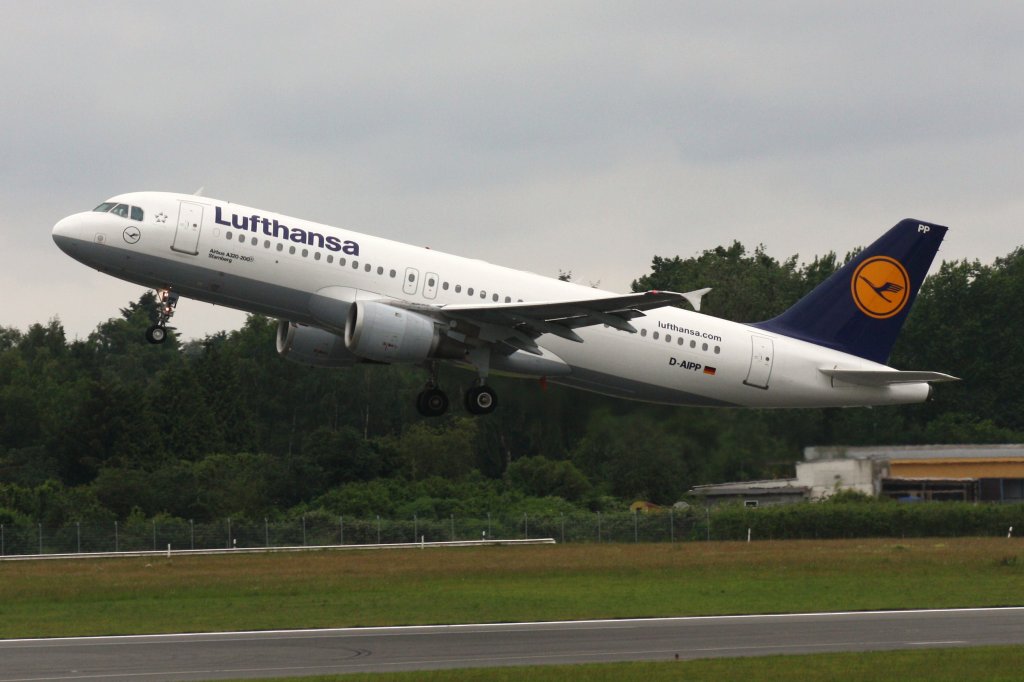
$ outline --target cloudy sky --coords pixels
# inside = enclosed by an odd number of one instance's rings
[[[950,225],[941,258],[991,261],[1024,243],[1024,4],[1012,2],[624,2],[374,2],[4,3],[0,9],[0,285],[0,325],[20,327],[59,316],[71,337],[83,337],[143,291],[75,263],[53,245],[49,230],[58,219],[122,192],[140,190],[196,191],[210,196],[546,274],[570,269],[580,281],[624,292],[656,255],[687,257],[736,239],[781,258],[798,253],[802,259],[866,244],[904,216]],[[186,338],[240,325],[243,314],[184,300],[174,321]]]

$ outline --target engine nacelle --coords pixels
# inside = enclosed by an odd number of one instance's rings
[[[276,347],[279,354],[290,361],[313,366],[328,367],[338,367],[351,366],[360,359],[348,351],[342,338],[335,334],[315,327],[301,326],[287,320],[279,320],[276,340]]]
[[[430,358],[443,359],[462,359],[467,350],[465,345],[450,338],[441,331],[432,319],[421,314],[376,301],[357,301],[350,306],[345,328],[344,342],[348,350],[361,358],[387,363],[418,363]]]

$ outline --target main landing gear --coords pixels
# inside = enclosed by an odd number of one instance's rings
[[[168,289],[160,289],[158,293],[160,304],[157,323],[147,329],[145,336],[147,341],[152,344],[161,344],[166,340],[167,334],[167,323],[173,315],[179,298],[178,294]]]
[[[431,375],[424,389],[417,395],[416,406],[419,413],[426,417],[437,417],[446,413],[450,405],[448,397],[437,385],[437,370],[436,363],[431,363],[428,367]],[[464,397],[464,404],[467,411],[472,414],[477,415],[489,414],[497,408],[497,396],[493,389],[483,383],[482,377],[466,393]]]

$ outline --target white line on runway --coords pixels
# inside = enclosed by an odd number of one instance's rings
[[[807,617],[888,616],[904,616],[947,613],[956,614],[1024,611],[1024,606],[982,607],[925,609],[757,614],[746,614],[639,618],[465,624],[346,627],[340,628],[222,631],[190,633],[171,633],[83,636],[56,638],[36,638],[0,639],[0,646],[37,643],[99,644],[107,640],[143,640],[180,638],[189,639],[207,638],[211,641],[257,639],[267,635],[318,636],[333,634],[347,634],[352,636],[389,634],[400,635],[432,634],[438,632],[462,629],[513,630],[518,628],[543,626],[562,627],[569,625],[624,627],[634,624],[697,622],[713,620],[769,619],[783,619]]]

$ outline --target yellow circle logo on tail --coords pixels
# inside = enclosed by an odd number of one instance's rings
[[[851,289],[854,302],[860,311],[874,319],[886,319],[896,315],[904,308],[909,299],[910,291],[910,282],[908,273],[900,262],[888,256],[877,256],[866,259],[855,271],[851,281]]]

